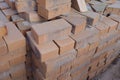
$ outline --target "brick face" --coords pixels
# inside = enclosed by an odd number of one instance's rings
[[[15,50],[21,47],[26,45],[25,39],[22,34],[21,34],[19,30],[17,30],[16,26],[11,22],[6,24],[8,31],[8,35],[7,35],[4,37],[5,41],[7,44],[8,50],[11,51]],[[14,35],[14,36],[13,37],[13,35]]]
[[[56,20],[44,23],[40,24],[33,25],[32,28],[32,33],[35,40],[37,44],[39,44],[47,42],[50,40],[53,40],[57,38],[61,38],[65,36],[67,36],[71,34],[71,28],[72,28],[70,24],[68,24],[65,20],[61,19],[57,19],[59,20]],[[48,28],[49,26],[49,30],[48,32]],[[40,30],[42,31],[39,31]]]
[[[71,24],[72,24],[72,32],[73,34],[77,34],[85,30],[86,24],[86,18],[80,15],[68,15],[64,17],[63,18]]]
[[[74,44],[75,44],[74,40],[69,37],[66,37],[66,38],[58,40],[55,40],[55,42],[58,46],[60,50],[59,49],[60,54],[66,53],[68,51],[74,49]]]

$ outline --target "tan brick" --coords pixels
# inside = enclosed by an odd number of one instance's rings
[[[7,35],[8,31],[7,33],[7,29],[4,23],[2,22],[0,22],[0,38],[1,38],[6,35]]]
[[[66,54],[62,55],[61,56],[56,58],[57,59],[50,60],[40,64],[40,62],[39,64],[37,59],[36,61],[34,57],[34,59],[37,67],[39,67],[39,69],[44,76],[45,77],[50,77],[51,73],[51,72],[57,75],[57,76],[62,73],[64,73],[64,71],[68,70],[70,65],[68,65],[68,67],[64,64],[67,64],[71,62],[72,65],[72,62],[74,59],[76,55],[76,54],[75,50],[70,50],[72,51],[68,51]]]
[[[49,76],[51,77],[44,78],[44,77],[41,72],[37,69],[34,73],[35,74],[33,74],[35,79],[40,80],[57,80],[56,75],[55,77],[56,74]]]
[[[4,72],[0,74],[0,80],[12,80],[9,74],[9,72]]]
[[[52,74],[50,73],[54,73],[55,74],[54,77],[58,76],[60,73],[60,67],[56,60],[51,60],[53,61],[50,60],[46,62],[42,63],[38,62],[39,59],[36,58],[34,54],[32,56],[33,63],[34,61],[34,66],[39,69],[39,70],[43,76],[44,77],[46,78],[51,76]]]
[[[71,77],[69,72],[65,73],[59,76],[58,79],[59,80],[71,80]]]
[[[12,67],[16,65],[18,65],[22,63],[25,63],[26,59],[26,56],[24,55],[20,56],[14,57],[8,62],[10,62],[10,66],[12,66]]]
[[[25,35],[27,31],[30,31],[31,27],[30,23],[28,21],[25,21],[21,22],[17,22],[16,24],[19,30]]]
[[[92,26],[96,24],[99,20],[100,16],[99,14],[94,12],[88,11],[89,12],[80,13],[83,15],[87,17],[87,24]]]
[[[12,16],[11,17],[12,21],[15,23],[24,21],[25,20],[18,15],[14,15]]]
[[[105,35],[107,32],[108,34],[109,27],[105,24],[101,22],[97,22],[99,23],[95,24],[95,28],[99,30],[100,36]]]
[[[6,63],[0,63],[0,73],[2,73],[9,70],[10,68],[9,62],[4,62]]]
[[[28,80],[26,76],[22,76],[16,79],[14,80]]]
[[[90,57],[86,55],[82,55],[84,56],[77,57],[74,61],[73,66],[72,64],[72,69],[73,69],[79,66],[83,66],[85,64],[89,64],[90,62]]]
[[[25,76],[26,75],[26,71],[25,64],[21,64],[17,66],[12,68],[13,69],[10,69],[11,78],[14,79],[16,79],[22,76]]]
[[[119,23],[120,23],[120,16],[115,14],[112,14],[108,17],[115,21]]]
[[[64,55],[60,56],[59,61],[58,59],[58,63],[60,64],[60,75],[70,71],[73,63],[74,63],[74,61],[76,57],[76,51],[74,49],[69,51]]]
[[[0,9],[2,10],[10,8],[9,7],[7,3],[5,2],[1,2],[0,5]]]
[[[30,41],[31,46],[33,50],[36,55],[36,57],[40,58],[41,63],[42,62],[52,59],[56,58],[58,55],[59,48],[57,46],[53,41],[51,41],[47,43],[40,45],[36,44],[36,43],[32,37],[31,34],[31,32],[28,32],[27,34]]]
[[[67,3],[60,6],[58,6],[51,8],[46,8],[48,9],[41,7],[42,6],[38,5],[38,14],[42,16],[43,17],[48,20],[54,18],[63,14],[69,13],[69,12],[71,9],[70,5],[71,7],[71,3]]]
[[[3,10],[3,12],[7,18],[8,19],[10,20],[11,16],[17,14],[17,11],[10,9],[7,9]]]
[[[42,7],[46,8],[50,8],[61,5],[67,3],[72,2],[69,0],[63,0],[59,1],[55,0],[38,0],[38,4]]]
[[[90,47],[89,44],[86,43],[86,44],[78,49],[77,48],[78,54],[77,52],[77,57],[82,56],[88,54],[89,48]]]
[[[8,0],[10,1],[5,0],[10,7],[10,8],[15,9],[16,9],[15,5],[15,1],[13,0]]]
[[[100,40],[99,36],[94,36],[96,37],[91,37],[88,41],[89,46],[90,44],[89,51],[90,51],[97,48],[99,45],[99,38]]]
[[[21,12],[25,12],[30,10],[29,6],[27,2],[28,1],[22,1],[24,0],[20,1],[16,1],[15,3],[15,6],[18,12],[20,13]]]
[[[113,31],[117,29],[118,23],[109,18],[105,17],[102,17],[101,21],[107,25],[109,26],[109,32]]]
[[[71,36],[75,41],[75,49],[79,49],[82,45],[83,47],[87,41],[88,40],[92,37],[99,35],[98,34],[98,30],[96,28],[92,27],[93,28],[86,28],[86,30],[76,35],[71,35]],[[84,35],[83,36],[83,34],[84,34]]]
[[[86,18],[82,16],[80,14],[78,15],[68,15],[64,17],[63,18],[71,24],[72,24],[72,32],[73,34],[77,34],[84,30],[85,30],[86,24]]]
[[[80,80],[81,78],[80,77],[87,74],[88,72],[88,66],[86,65],[81,67],[75,68],[73,71],[72,69],[71,76],[73,80],[75,80],[79,75]],[[78,79],[77,78],[77,80],[78,80]]]
[[[75,48],[74,47],[75,41],[69,37],[66,37],[66,38],[58,40],[54,40],[57,45],[58,45],[59,49],[59,53],[61,54],[66,53],[66,52],[71,50]]]
[[[6,22],[10,22],[9,21],[3,13],[4,12],[0,11],[0,17],[1,15],[0,20],[6,23]]]
[[[60,38],[62,38],[62,37],[70,35],[72,26],[66,22],[66,21],[62,19],[57,19],[59,20],[55,20],[43,23],[34,25],[32,25],[32,33],[34,38],[36,42],[36,43],[41,44],[42,44],[49,41]],[[49,30],[48,28],[49,26]]]
[[[11,21],[10,23],[6,23],[6,24],[8,31],[8,36],[7,34],[4,38],[8,48],[9,52],[16,50],[22,47],[26,46],[25,38],[24,37],[16,27]],[[14,35],[14,36],[13,37],[13,35]]]
[[[38,22],[45,21],[45,19],[38,15],[39,14],[35,11],[27,11],[25,12],[26,16],[26,20],[30,22]]]
[[[8,51],[7,48],[5,41],[2,39],[0,39],[0,56],[3,55],[7,54]]]

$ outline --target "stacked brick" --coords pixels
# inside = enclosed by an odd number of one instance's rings
[[[7,23],[3,25],[1,24],[0,26],[3,27],[5,26],[6,27],[7,35],[6,32],[4,36],[2,36],[2,38],[0,40],[0,80],[27,80],[26,71],[25,60],[26,62],[26,44],[24,36],[23,36],[12,22],[8,22],[10,23]],[[1,30],[3,31],[2,33],[5,32],[5,29],[2,29],[0,27],[0,33],[1,35]]]
[[[63,14],[65,14],[69,12],[71,8],[71,0],[38,0],[38,14],[39,14],[46,19],[50,19],[54,18]]]
[[[55,0],[5,0],[0,0],[0,10],[1,8],[0,15],[0,80],[87,80],[91,79],[102,71],[104,71],[110,64],[119,54],[120,48],[120,16],[118,15],[112,14],[108,17],[103,16],[97,13],[89,11],[88,12],[80,13],[74,10],[68,14],[57,17],[61,19],[56,19],[55,17],[66,13],[70,11],[71,1],[69,0],[63,0],[59,1]],[[45,19],[50,19],[55,18],[55,19],[42,23],[39,21],[46,21],[42,17],[47,18]],[[38,5],[38,14],[36,11],[36,5]],[[27,37],[26,41],[23,35]],[[114,8],[120,8],[118,6]],[[38,23],[32,23],[36,21]],[[27,48],[25,47],[27,43]],[[38,16],[40,15],[43,17]],[[119,1],[116,2],[119,3]]]
[[[91,79],[102,71],[104,71],[110,64],[119,54],[120,48],[120,35],[119,37],[120,29],[118,25],[119,19],[120,18],[116,18],[112,16],[111,15],[111,19],[96,13],[92,12],[88,12],[80,14],[73,12],[69,14],[61,17],[64,19],[60,19],[38,24],[32,26],[32,31],[27,33],[27,38],[31,47],[32,51],[32,63],[34,79],[37,80],[84,80],[88,79],[89,80]],[[62,26],[60,27],[58,29],[58,26]],[[61,31],[62,28],[62,33]]]
[[[66,80],[64,79],[70,80],[71,78],[70,73],[72,64],[76,56],[76,51],[74,49],[74,40],[71,39],[68,35],[72,34],[71,33],[71,28],[72,28],[70,24],[68,23],[63,19],[60,19],[56,20],[40,24],[33,25],[32,27],[32,31],[27,33],[27,37],[31,46],[32,50],[32,57],[34,73],[33,72],[34,78],[36,80]],[[62,22],[62,27],[61,25]],[[39,31],[40,30],[42,31]]]

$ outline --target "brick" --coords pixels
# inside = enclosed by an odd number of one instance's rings
[[[109,26],[109,32],[113,31],[117,29],[118,23],[109,18],[105,17],[104,16],[101,20],[102,22]]]
[[[28,80],[26,76],[22,76],[16,79],[14,80]]]
[[[59,80],[71,80],[71,77],[69,72],[65,73],[59,76],[58,79]]]
[[[90,80],[94,77],[96,76],[96,71],[94,72],[89,73],[89,80]]]
[[[87,68],[88,65],[85,66],[76,68],[73,70],[72,69],[71,75],[72,79],[75,80],[77,78],[80,78],[81,80],[81,76],[82,76],[88,73],[88,66]],[[77,79],[77,80],[78,80],[79,79]]]
[[[78,57],[74,60],[73,66],[72,64],[72,69],[73,69],[80,66],[80,67],[86,65],[84,64],[89,64],[90,62],[90,57],[85,55]]]
[[[23,12],[30,11],[33,10],[31,11],[36,10],[36,6],[37,6],[36,2],[33,0],[18,0],[20,1],[15,1],[15,6],[17,10],[19,13]]]
[[[12,68],[11,70],[10,68],[10,74],[12,79],[16,79],[22,76],[25,76],[26,75],[26,71],[25,64],[21,64],[17,66]]]
[[[4,23],[2,22],[0,22],[0,38],[5,37],[3,36],[7,35],[7,29]]]
[[[49,20],[56,17],[61,15],[64,14],[69,13],[69,12],[71,9],[70,5],[71,7],[71,3],[66,3],[68,4],[64,4],[60,6],[58,6],[51,8],[47,8],[47,9],[42,7],[41,8],[39,4],[38,7],[38,14],[45,18],[45,19]]]
[[[117,30],[118,28],[119,33],[120,31],[120,24],[119,24]]]
[[[27,11],[25,12],[26,16],[26,20],[30,22],[38,22],[45,21],[45,19],[38,15],[39,14],[35,11]]]
[[[63,18],[70,23],[71,25],[72,23],[72,32],[73,34],[77,34],[84,30],[85,30],[86,24],[86,18],[80,15],[68,15]]]
[[[24,22],[17,22],[16,24],[19,30],[25,35],[28,30],[29,32],[31,28],[31,24],[27,21],[22,21]]]
[[[55,74],[54,77],[58,76],[60,72],[60,67],[56,60],[50,60],[43,63],[38,62],[38,59],[34,56],[36,55],[32,55],[32,59],[34,63],[34,66],[40,71],[38,72],[42,72],[40,73],[44,76],[43,77],[47,78],[51,76],[52,74],[50,73],[54,73]],[[52,65],[51,66],[51,64],[52,64]]]
[[[87,39],[89,39],[94,36],[97,36],[98,34],[98,30],[96,28],[92,27],[93,28],[86,28],[86,30],[76,35],[71,35],[72,39],[75,40],[75,49],[79,49],[82,45],[83,47],[87,41]],[[84,34],[84,35],[83,36],[83,34]]]
[[[63,74],[70,71],[73,63],[74,63],[74,59],[76,58],[76,51],[74,49],[69,51],[64,55],[62,55],[58,60],[59,65],[60,63],[60,74]]]
[[[8,35],[5,36],[4,39],[7,45],[9,52],[13,51],[25,46],[26,44],[25,38],[24,37],[16,27],[11,21],[10,23],[6,23],[6,26],[8,31]],[[13,35],[14,35],[14,36],[13,37]]]
[[[99,23],[95,24],[95,28],[99,30],[100,36],[104,35],[108,33],[109,27],[105,24],[101,22],[97,22]]]
[[[90,47],[89,44],[86,43],[86,44],[78,49],[77,48],[78,54],[77,52],[77,57],[86,55],[87,53],[88,55],[89,47]]]
[[[108,17],[115,21],[119,23],[120,23],[120,16],[115,14],[112,14]]]
[[[70,35],[72,26],[66,22],[66,21],[62,19],[57,19],[59,20],[55,20],[43,23],[34,25],[32,25],[32,34],[37,44],[42,44],[49,41],[59,38],[63,38],[62,37]],[[49,30],[48,28],[49,25]]]
[[[58,45],[59,49],[59,53],[60,55],[67,52],[68,51],[73,50],[71,49],[75,49],[74,48],[75,41],[69,37],[64,38],[59,40],[54,40],[57,45]]]
[[[71,62],[72,65],[72,62],[74,59],[76,55],[76,51],[74,50],[70,50],[72,51],[68,51],[66,54],[59,56],[61,57],[58,57],[55,59],[47,61],[41,64],[36,62],[39,60],[37,60],[35,61],[37,66],[39,67],[39,69],[44,76],[45,77],[50,77],[51,73],[51,72],[57,75],[62,74],[60,73],[65,73],[62,71],[66,70],[65,71],[69,69],[69,67],[66,67],[65,64],[67,64]],[[71,64],[67,65],[70,66],[70,65]]]
[[[25,20],[18,15],[14,15],[12,16],[11,17],[12,21],[15,23],[24,21]]]
[[[15,7],[15,1],[14,0],[10,0],[8,1],[6,0],[7,4],[11,7],[9,8],[12,8],[13,10],[17,9]]]
[[[0,56],[7,54],[8,51],[7,48],[5,41],[2,39],[0,39]]]
[[[25,12],[30,10],[29,6],[27,2],[28,1],[22,1],[24,0],[20,1],[17,1],[15,2],[15,6],[17,10],[17,12],[21,13],[19,12]]]
[[[83,15],[87,17],[87,24],[92,26],[96,24],[99,20],[100,16],[99,14],[94,12],[88,11],[89,12],[80,13]]]
[[[0,63],[0,73],[2,73],[9,70],[10,68],[9,62],[4,62],[6,63]]]
[[[0,5],[0,9],[2,10],[10,8],[9,7],[7,3],[5,2],[1,2]]]
[[[12,80],[10,77],[9,72],[4,72],[0,74],[0,79],[3,80]]]
[[[17,14],[17,11],[10,9],[7,9],[3,10],[3,12],[9,21],[11,18],[11,16]]]
[[[0,17],[1,15],[0,20],[6,23],[6,22],[10,22],[9,21],[6,17],[2,12],[1,10],[0,13]]]
[[[37,69],[34,73],[34,79],[41,80],[57,80],[57,78],[55,78],[55,75],[53,75],[48,78],[49,77],[45,78],[44,77],[41,72]]]
[[[53,41],[40,45],[36,44],[33,38],[32,37],[30,32],[28,33],[27,34],[30,41],[31,46],[37,58],[38,57],[39,58],[41,62],[42,62],[52,59],[56,58],[58,55],[59,48],[57,46]]]
[[[89,46],[90,44],[89,51],[90,51],[97,48],[99,45],[99,38],[100,40],[99,36],[94,36],[96,37],[91,37],[88,41]]]
[[[50,8],[61,5],[67,3],[72,2],[69,0],[63,0],[59,1],[55,0],[38,0],[38,5],[39,5],[44,8]]]
[[[26,59],[26,56],[24,55],[20,56],[13,57],[9,62],[11,67],[12,66],[19,65],[19,64],[24,63],[25,63]]]

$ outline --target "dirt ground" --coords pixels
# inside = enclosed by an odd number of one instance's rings
[[[109,68],[99,75],[92,80],[120,80],[120,55],[109,67]]]

